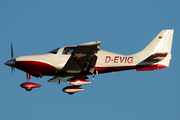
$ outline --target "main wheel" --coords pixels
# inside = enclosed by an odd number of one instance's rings
[[[73,92],[68,92],[69,95],[73,95],[75,93]]]
[[[24,88],[28,91],[30,91],[34,88],[31,87],[27,87],[29,88]]]

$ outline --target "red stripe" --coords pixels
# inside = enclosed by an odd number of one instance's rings
[[[99,70],[100,73],[110,72],[115,71],[120,71],[127,70],[136,69],[138,71],[144,71],[155,70],[162,69],[168,67],[167,65],[160,64],[156,65],[158,64],[152,64],[154,65],[150,65],[136,66],[125,66],[111,67],[95,67],[95,70]]]
[[[17,68],[31,74],[32,75],[36,76],[37,77],[38,77],[42,74],[47,74],[55,71],[56,69],[56,68],[49,64],[43,62],[37,61],[16,61],[16,68]]]
[[[132,69],[136,69],[138,67],[134,66],[119,66],[115,67],[95,67],[95,70],[104,71],[108,71],[106,72],[110,71],[108,72],[115,71],[128,70]]]

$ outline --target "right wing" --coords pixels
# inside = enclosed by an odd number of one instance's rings
[[[60,71],[60,72],[71,73],[80,73],[86,71],[93,73],[94,72],[94,68],[96,63],[97,57],[95,54],[96,53],[100,50],[99,49],[100,41],[96,42],[91,42],[83,44],[78,45],[76,49],[73,52],[69,59],[65,65]]]

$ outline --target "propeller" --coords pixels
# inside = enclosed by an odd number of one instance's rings
[[[15,61],[14,57],[13,48],[12,41],[11,44],[11,60],[13,60],[13,63],[11,69],[11,73],[15,72]]]
[[[15,61],[14,57],[13,48],[12,41],[11,44],[11,60],[8,61],[4,64],[11,67],[11,72],[13,73],[14,70],[15,72]]]

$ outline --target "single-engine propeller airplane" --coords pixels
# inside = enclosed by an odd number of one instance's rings
[[[131,55],[126,55],[118,54],[102,50],[99,49],[100,41],[86,43],[75,46],[68,46],[59,48],[51,51],[45,54],[37,55],[23,56],[14,58],[13,48],[11,43],[11,60],[7,61],[5,65],[12,67],[12,70],[16,68],[23,71],[27,73],[27,82],[21,84],[20,86],[28,91],[30,91],[34,88],[40,87],[42,85],[29,82],[30,76],[40,77],[45,76],[52,76],[54,77],[47,82],[58,83],[66,81],[72,85],[68,86],[62,89],[62,91],[69,94],[73,94],[76,92],[85,90],[79,86],[91,83],[92,82],[85,79],[88,79],[87,75],[93,75],[94,80],[94,74],[98,75],[99,74],[119,71],[136,69],[136,71],[144,71],[157,70],[168,67],[170,62],[171,56],[171,49],[174,29],[170,30],[163,30],[154,38],[150,44],[141,51],[135,54]]]

